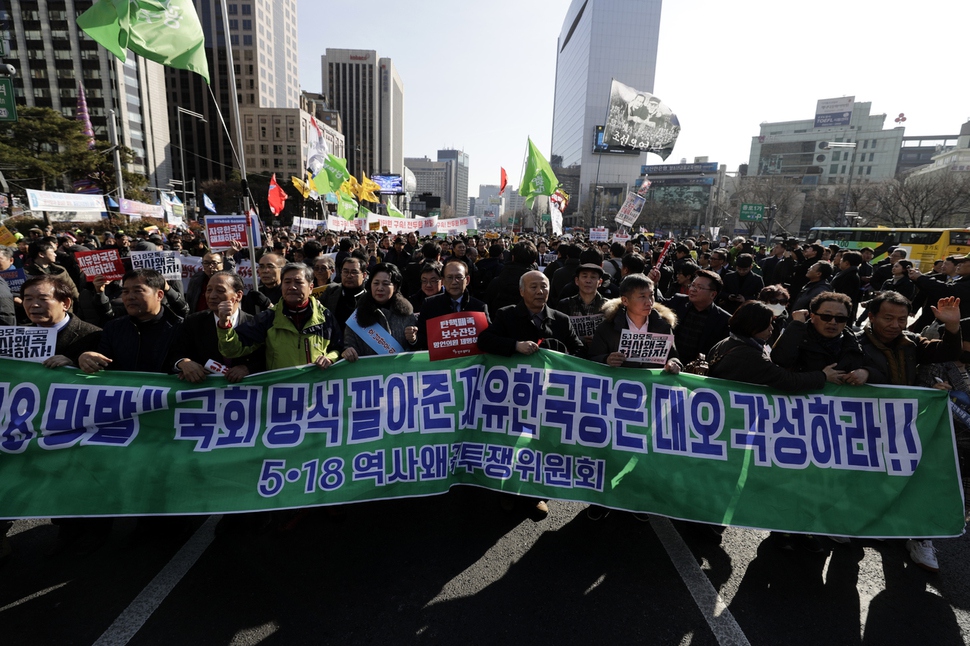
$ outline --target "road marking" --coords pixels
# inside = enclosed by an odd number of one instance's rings
[[[223,516],[214,514],[208,518],[165,566],[97,640],[93,646],[123,646],[131,640],[213,541],[215,526]]]
[[[651,515],[651,525],[698,607],[721,646],[750,646],[749,642],[721,596],[714,588],[710,581],[698,565],[695,558],[686,544],[668,519]]]
[[[34,593],[28,596],[0,608],[0,612],[4,612],[21,604],[39,597],[58,589],[70,583],[69,581],[52,586]]]

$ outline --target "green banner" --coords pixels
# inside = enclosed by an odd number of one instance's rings
[[[938,390],[898,387],[827,387],[823,393],[785,396],[769,389],[691,375],[609,367],[547,351],[528,357],[476,356],[431,363],[425,352],[341,362],[325,371],[310,367],[261,373],[232,386],[215,376],[192,388],[172,376],[109,372],[91,376],[68,369],[53,370],[27,363],[0,359],[0,370],[17,378],[0,386],[0,516],[9,518],[87,515],[201,514],[288,508],[439,494],[459,482],[534,496],[580,501],[683,519],[767,529],[856,536],[893,537],[957,536],[964,528],[962,491],[946,394]]]

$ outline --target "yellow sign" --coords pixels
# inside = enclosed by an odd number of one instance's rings
[[[4,225],[0,223],[0,245],[5,246],[16,246],[17,241],[12,232]]]

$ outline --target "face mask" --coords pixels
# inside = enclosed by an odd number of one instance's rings
[[[767,307],[773,312],[774,316],[779,317],[787,317],[787,313],[786,306],[781,304],[767,304]]]

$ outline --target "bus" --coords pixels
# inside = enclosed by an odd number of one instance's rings
[[[918,268],[925,263],[927,270],[931,269],[935,261],[953,255],[965,255],[970,253],[970,229],[921,228],[890,228],[886,227],[864,228],[830,227],[815,227],[810,230],[807,238],[808,242],[818,242],[826,246],[836,244],[845,249],[859,250],[864,247],[872,248],[875,252],[874,262],[885,258],[890,247],[900,247],[906,250],[908,259]]]

